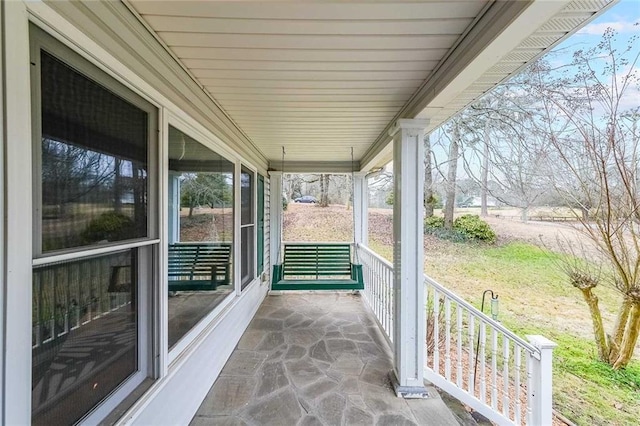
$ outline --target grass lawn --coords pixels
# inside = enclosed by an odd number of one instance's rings
[[[623,371],[614,371],[607,365],[596,360],[597,350],[593,342],[589,312],[579,292],[568,285],[553,260],[554,254],[546,253],[536,246],[515,242],[500,246],[472,245],[437,241],[435,250],[425,252],[425,272],[478,307],[480,307],[482,290],[491,289],[500,296],[500,321],[519,335],[540,334],[556,342],[558,346],[554,353],[554,408],[578,425],[637,425],[640,421],[640,362],[637,358]],[[614,290],[604,287],[597,291],[608,331],[615,320],[616,307],[620,298]],[[371,247],[390,260],[392,248],[373,239]]]

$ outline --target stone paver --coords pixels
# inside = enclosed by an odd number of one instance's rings
[[[389,373],[392,369],[392,355],[384,338],[358,295],[345,293],[290,293],[268,296],[265,300],[192,421],[191,425],[238,425],[259,426],[266,425],[291,426],[314,425],[322,426],[345,425],[405,425],[446,426],[459,424],[432,387],[429,393],[435,397],[425,400],[404,400],[394,395],[389,379]]]

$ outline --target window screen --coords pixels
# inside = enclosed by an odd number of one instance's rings
[[[42,125],[41,154],[41,211],[36,220],[41,220],[42,232],[42,253],[102,243],[109,243],[147,236],[148,150],[148,114],[75,70],[46,52],[41,50],[41,121]]]

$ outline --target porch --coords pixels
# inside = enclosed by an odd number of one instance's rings
[[[193,419],[191,425],[322,425],[458,425],[459,422],[442,400],[434,387],[428,386],[429,399],[404,399],[396,397],[388,376],[393,367],[392,352],[373,315],[359,294],[343,293],[309,293],[305,292],[267,296]]]
[[[0,240],[8,249],[0,258],[0,324],[1,328],[0,424],[101,424],[111,414],[116,425],[209,423],[214,414],[222,423],[333,424],[455,424],[437,397],[418,400],[395,397],[434,396],[424,378],[500,424],[550,424],[551,414],[551,343],[540,339],[527,343],[423,274],[422,220],[424,136],[490,88],[519,69],[608,6],[607,0],[418,2],[255,2],[154,2],[127,0],[86,2],[4,1],[0,13],[3,148],[0,157]],[[363,268],[364,288],[360,296],[304,295],[268,296],[271,270],[279,263],[282,228],[282,174],[286,173],[351,173],[353,179],[354,249]],[[196,241],[230,248],[224,282],[195,294],[170,295],[170,245]],[[367,249],[368,178],[394,160],[394,265]],[[207,236],[183,241],[180,234],[181,207],[209,206]],[[204,184],[207,196],[181,197],[180,184]],[[65,378],[57,363],[63,356],[76,363]],[[115,220],[120,224],[114,233],[88,232]],[[125,358],[120,377],[115,377],[113,363]],[[101,337],[109,332],[125,349]],[[464,367],[478,357],[478,371]],[[122,312],[122,327],[111,327]],[[64,417],[46,412],[54,406]],[[75,394],[92,395],[84,402]]]

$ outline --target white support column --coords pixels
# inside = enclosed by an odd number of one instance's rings
[[[360,173],[355,173],[353,177],[354,181],[353,207],[354,211],[354,239],[356,243],[367,246],[368,244],[368,208],[369,198],[368,183],[366,177],[366,173],[362,172]]]
[[[280,263],[280,248],[282,236],[282,222],[283,218],[282,197],[282,172],[271,171],[269,172],[270,178],[270,261],[269,270],[272,271],[272,265]]]
[[[424,130],[428,123],[426,120],[418,120],[400,119],[390,132],[393,142],[394,201],[393,209],[394,267],[394,386],[397,395],[407,398],[423,398],[428,396],[426,390],[423,377],[425,336],[426,332],[423,276],[424,260],[423,238],[424,150],[423,140]]]
[[[174,243],[180,241],[180,178],[181,174],[176,172],[168,172],[168,210],[167,214],[168,222],[168,243]]]
[[[540,351],[540,359],[531,357],[532,365],[531,373],[532,377],[532,388],[530,391],[532,395],[532,415],[531,424],[538,425],[548,425],[552,424],[552,391],[553,387],[552,382],[552,365],[553,351],[557,344],[542,336],[538,335],[526,335],[529,342]]]

